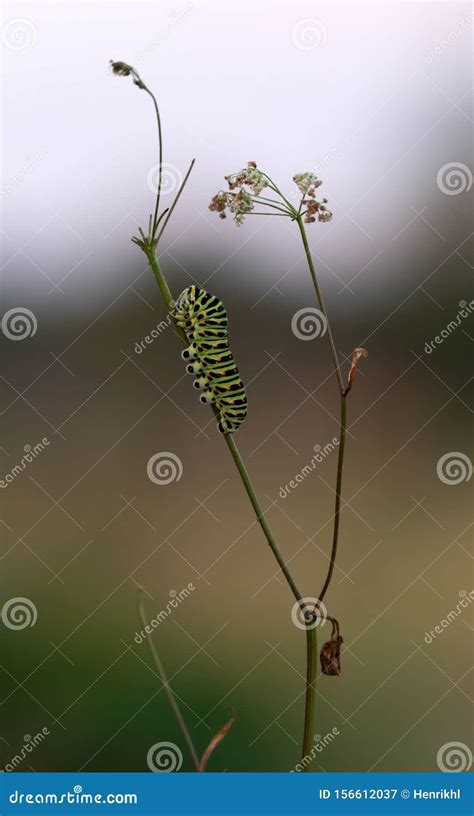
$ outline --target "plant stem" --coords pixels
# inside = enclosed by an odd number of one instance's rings
[[[264,515],[264,513],[256,494],[249,475],[236,444],[231,434],[226,434],[225,439],[230,452],[233,458],[240,475],[250,501],[254,509],[258,522],[277,561],[297,601],[301,602],[303,598],[286,564]]]
[[[281,554],[275,539],[266,519],[262,508],[239,450],[232,434],[224,434],[225,441],[240,475],[245,489],[256,514],[258,522],[287,581],[296,600],[301,603],[303,597],[296,584]],[[173,305],[173,297],[154,251],[150,250],[147,254],[148,259],[169,311]],[[183,343],[187,343],[186,337],[183,331],[178,331]]]
[[[248,472],[234,438],[232,434],[225,434],[224,438],[238,471],[261,528],[287,582],[296,600],[302,605],[303,598],[280,551],[270,527],[265,517],[264,512],[257,496]],[[308,754],[312,739],[315,702],[316,658],[316,636],[314,628],[307,628],[306,632],[307,650],[307,676],[305,698],[305,718],[304,722],[303,757]],[[173,305],[173,297],[154,250],[150,247],[146,254],[162,294],[169,311]],[[182,330],[178,330],[179,335],[185,344],[187,344],[186,336]]]
[[[347,421],[347,394],[345,390],[337,353],[328,316],[308,242],[303,220],[300,213],[296,219],[299,227],[308,265],[313,282],[319,306],[326,320],[327,333],[333,359],[335,373],[338,381],[340,398],[340,421],[339,444],[336,484],[333,537],[331,554],[327,574],[318,599],[322,601],[329,587],[334,570],[337,553],[340,524],[340,515],[342,484]]]
[[[302,217],[299,215],[296,219],[299,227],[307,261],[321,311],[326,319],[328,337],[331,349],[334,365],[335,372],[338,380],[340,392],[344,391],[344,386],[341,372],[336,349],[328,316],[316,272]]]
[[[195,770],[199,772],[201,770],[200,763],[197,753],[176,699],[168,682],[167,677],[151,636],[148,633],[148,624],[141,596],[139,595],[138,605],[139,613],[142,622],[151,654],[156,666],[166,694],[191,755]]]
[[[346,436],[347,414],[347,395],[341,395],[340,439],[337,468],[336,487],[333,538],[329,567],[323,586],[319,595],[319,601],[323,600],[325,596],[333,575],[337,553],[340,522],[340,511],[342,488],[342,479]]]
[[[183,180],[179,188],[176,196],[171,206],[160,230],[160,231],[156,237],[156,244],[158,244],[160,238],[177,204],[191,172],[195,163],[195,159],[193,159]],[[163,214],[159,220],[163,217],[164,213]],[[159,222],[157,222],[157,227]]]
[[[302,760],[306,757],[311,757],[311,751],[314,737],[313,726],[315,707],[315,688],[317,665],[317,643],[316,628],[306,629],[307,655],[306,690],[304,732],[302,751]],[[303,762],[303,771],[310,771],[310,763]]]

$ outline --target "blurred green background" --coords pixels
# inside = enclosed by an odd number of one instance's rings
[[[5,109],[3,251],[4,309],[27,307],[38,321],[35,335],[17,342],[2,336],[2,465],[4,475],[44,436],[50,444],[2,493],[2,604],[15,597],[30,599],[37,611],[36,625],[19,630],[2,625],[2,768],[44,726],[50,735],[16,767],[24,771],[148,771],[146,752],[159,741],[176,742],[184,752],[183,771],[192,769],[145,643],[138,645],[137,591],[143,587],[149,619],[192,581],[196,589],[157,628],[154,639],[200,752],[234,711],[237,720],[208,765],[214,771],[290,771],[299,760],[304,707],[305,635],[291,623],[292,596],[280,576],[209,410],[199,404],[180,359],[178,340],[169,326],[139,355],[135,347],[166,315],[153,276],[130,237],[146,220],[153,196],[146,186],[147,170],[157,161],[152,109],[131,82],[106,75],[107,58],[133,60],[160,98],[171,177],[177,177],[195,155],[197,166],[162,245],[161,261],[175,295],[195,280],[222,297],[229,313],[231,342],[249,397],[249,416],[236,438],[278,541],[305,595],[318,595],[330,553],[336,458],[332,454],[284,500],[278,494],[337,433],[338,399],[325,338],[303,343],[290,330],[294,312],[315,302],[296,226],[283,219],[248,218],[242,229],[218,220],[206,207],[224,177],[253,158],[291,194],[293,173],[310,169],[322,176],[334,221],[308,228],[342,361],[359,345],[370,350],[351,393],[340,554],[326,606],[342,623],[342,678],[319,678],[315,734],[337,736],[314,760],[314,771],[437,771],[437,751],[452,740],[471,746],[472,608],[465,609],[429,644],[426,637],[472,588],[470,480],[448,485],[437,476],[437,463],[448,452],[472,458],[472,314],[430,354],[424,349],[473,297],[469,175],[458,165],[471,166],[470,36],[459,23],[469,11],[464,4],[263,4],[200,4],[115,4],[9,7],[7,18],[29,18],[37,36],[23,49],[3,47]],[[147,462],[159,452],[171,452],[183,463],[180,481],[158,486],[147,477]],[[462,189],[446,195],[437,179],[446,164],[455,164]],[[309,18],[313,41],[299,38],[300,23]],[[30,173],[21,169],[46,149]],[[320,644],[331,634],[327,625],[318,634]]]

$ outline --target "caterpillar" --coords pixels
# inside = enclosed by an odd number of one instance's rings
[[[186,369],[188,373],[197,375],[193,384],[195,388],[201,389],[200,402],[214,404],[219,417],[218,428],[222,434],[233,434],[241,425],[247,414],[247,398],[243,384],[229,346],[227,331],[228,321],[226,310],[219,298],[199,287],[194,285],[185,289],[180,295],[171,312],[177,326],[183,329],[190,344],[182,353],[182,359],[189,361]]]

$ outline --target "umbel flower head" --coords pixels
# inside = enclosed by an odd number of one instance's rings
[[[227,208],[234,216],[234,221],[239,225],[243,224],[245,215],[252,214],[256,203],[261,208],[266,208],[270,214],[290,217],[292,220],[304,218],[305,223],[311,223],[317,221],[326,222],[331,220],[332,214],[326,206],[328,199],[316,200],[316,190],[323,182],[312,173],[308,172],[296,174],[293,178],[302,195],[299,208],[295,209],[267,175],[258,168],[256,161],[249,161],[246,167],[234,174],[225,176],[228,186],[228,190],[219,192],[213,197],[209,206],[210,210],[218,213],[221,219],[225,219]],[[268,197],[272,193],[278,197]],[[254,214],[261,215],[265,213],[260,212]],[[265,191],[265,196],[260,195]]]
[[[305,223],[314,223],[317,216],[318,222],[327,222],[331,220],[333,214],[326,208],[327,199],[323,198],[321,202],[316,200],[316,190],[323,182],[312,173],[307,172],[298,174],[292,178],[303,196],[301,204],[306,207],[305,218]]]

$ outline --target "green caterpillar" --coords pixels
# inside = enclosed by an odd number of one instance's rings
[[[225,434],[234,433],[241,425],[247,414],[247,396],[229,346],[227,330],[228,322],[226,310],[218,298],[199,287],[193,285],[183,291],[174,306],[171,313],[178,327],[183,328],[190,346],[182,352],[183,359],[191,361],[186,368],[188,373],[198,375],[193,387],[204,390],[200,397],[201,402],[214,404],[219,414],[218,429]]]

